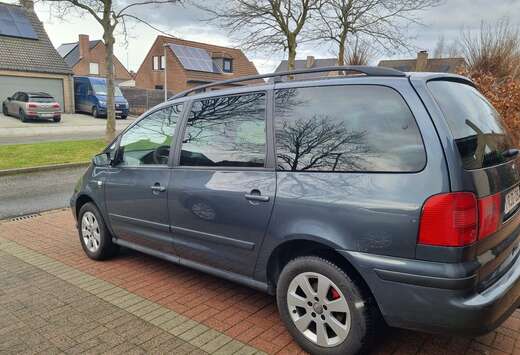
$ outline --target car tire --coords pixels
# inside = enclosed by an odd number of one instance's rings
[[[55,116],[53,119],[53,121],[57,123],[61,121],[61,116]]]
[[[289,332],[303,349],[311,354],[337,355],[350,354],[356,354],[367,350],[374,337],[378,311],[373,300],[361,285],[354,281],[345,271],[335,264],[323,258],[315,256],[303,256],[290,261],[283,269],[278,280],[276,294],[279,313]],[[304,292],[305,285],[312,287]],[[333,313],[332,308],[338,310]]]
[[[28,119],[26,115],[22,109],[20,109],[19,112],[19,117],[21,121],[25,123],[26,121],[27,123]]]
[[[78,230],[80,242],[84,251],[88,257],[94,260],[105,260],[115,255],[118,251],[118,246],[112,242],[112,237],[106,226],[101,214],[95,205],[89,202],[82,206],[78,214]]]
[[[94,106],[92,109],[92,115],[94,118],[98,118],[100,117],[98,111],[97,107]]]
[[[2,111],[3,115],[7,117],[8,116],[8,112],[7,108],[5,104],[3,104],[2,107]]]

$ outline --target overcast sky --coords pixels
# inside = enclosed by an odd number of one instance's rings
[[[415,39],[412,44],[418,49],[433,50],[439,37],[444,36],[448,42],[458,36],[462,28],[471,29],[478,28],[482,20],[492,22],[509,16],[512,24],[520,26],[520,0],[444,0],[444,4],[436,8],[423,12],[421,15],[424,25],[413,29]],[[164,5],[159,7],[143,7],[140,16],[164,31],[180,38],[226,46],[236,46],[226,33],[203,21],[204,14],[193,7],[187,6],[180,6]],[[72,14],[66,21],[55,18],[45,4],[38,3],[36,7],[36,12],[43,23],[51,40],[56,47],[63,43],[77,41],[78,34],[88,34],[91,39],[102,39],[102,33],[101,26],[87,15]],[[118,34],[115,52],[121,62],[131,70],[137,70],[158,33],[143,24],[131,25],[127,46],[123,42],[123,36]],[[276,67],[280,60],[285,58],[286,53],[246,53],[255,64],[261,73],[270,72]],[[334,56],[330,47],[313,44],[298,46],[298,58],[304,58],[308,55],[313,55],[318,58]],[[399,55],[382,54],[372,58],[374,62],[390,57],[399,57],[406,58],[414,55],[409,53],[403,53]]]

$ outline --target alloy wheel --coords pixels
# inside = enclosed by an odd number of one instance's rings
[[[88,211],[83,214],[81,225],[81,233],[85,247],[91,252],[94,253],[99,249],[100,243],[100,230],[98,222],[95,216],[92,212]]]
[[[287,293],[287,305],[293,322],[296,327],[306,338],[319,346],[326,347],[332,347],[341,344],[348,336],[351,325],[351,316],[347,301],[340,289],[327,277],[318,273],[310,272],[306,272],[298,275],[291,281]]]

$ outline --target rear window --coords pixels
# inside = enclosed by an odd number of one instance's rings
[[[30,99],[31,102],[44,103],[50,103],[55,102],[54,98],[50,97],[43,97],[31,96]]]
[[[503,163],[509,159],[503,156],[503,152],[513,147],[513,142],[510,135],[499,114],[477,89],[469,85],[451,81],[429,81],[428,86],[445,117],[462,159],[464,168],[468,170],[484,168]]]

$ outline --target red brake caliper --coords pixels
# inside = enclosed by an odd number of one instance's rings
[[[331,288],[331,296],[332,300],[336,300],[340,298],[341,297],[339,293],[335,288]]]

